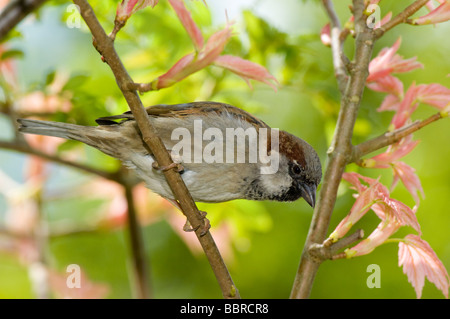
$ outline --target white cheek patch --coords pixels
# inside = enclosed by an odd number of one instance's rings
[[[292,178],[287,174],[278,173],[274,174],[271,174],[261,175],[260,178],[261,185],[268,193],[273,194],[277,194],[282,192],[285,190],[290,188],[292,184]]]

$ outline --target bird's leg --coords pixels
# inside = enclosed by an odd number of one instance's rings
[[[166,166],[159,166],[159,165],[155,160],[152,164],[152,168],[156,170],[159,170],[164,172],[174,168],[180,173],[183,171],[184,171],[184,167],[179,163],[176,163],[174,162]]]
[[[159,170],[164,172],[171,169],[175,169],[180,173],[184,171],[184,167],[179,163],[178,164],[179,160],[175,159],[173,159],[173,163],[169,164],[170,165],[160,167],[158,163],[155,160],[152,164],[153,169]],[[199,211],[200,213],[200,220],[204,219],[204,224],[201,231],[200,236],[204,236],[208,231],[211,227],[209,220],[206,217],[207,212]],[[186,222],[184,226],[183,225],[183,230],[187,232],[197,231],[198,230],[200,226],[193,228],[188,220],[186,218]],[[178,202],[178,201],[166,198],[166,199],[181,211],[182,211],[181,207]]]
[[[200,215],[201,215],[200,220],[204,219],[204,224],[201,228],[200,236],[204,236],[208,231],[211,227],[211,225],[209,219],[206,218],[207,213],[203,211],[199,211]],[[196,231],[199,229],[200,225],[194,228],[193,228],[188,220],[189,219],[186,219],[186,223],[184,224],[183,229],[186,232],[191,232]]]
[[[207,213],[203,211],[199,211],[200,213],[200,220],[204,219],[204,224],[201,228],[201,231],[200,236],[204,236],[208,231],[211,227],[210,221],[206,217]],[[191,225],[187,218],[185,223],[182,229],[186,232],[190,232],[197,231],[200,227],[200,225],[194,228]],[[178,201],[166,198],[169,202],[182,211],[182,210],[178,202]]]
[[[175,157],[177,158],[173,158],[172,156],[172,163],[166,166],[160,166],[158,162],[156,161],[155,160],[152,164],[152,168],[160,171],[165,172],[171,169],[176,169],[177,172],[181,173],[184,171],[184,167],[180,164],[182,162],[182,158],[178,156]],[[180,208],[179,205],[178,208]]]
[[[200,216],[200,220],[204,220],[204,224],[201,228],[200,236],[204,236],[209,230],[211,227],[211,226],[210,222],[208,218],[206,218],[207,212],[203,211],[199,211],[201,218]]]

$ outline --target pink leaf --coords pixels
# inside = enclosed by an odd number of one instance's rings
[[[387,13],[380,21],[379,21],[374,25],[374,29],[380,28],[383,25],[390,21],[392,17],[392,12]]]
[[[403,138],[398,142],[389,146],[387,150],[388,153],[392,153],[391,159],[391,163],[396,160],[402,158],[408,154],[418,145],[420,141],[416,140],[415,142],[413,139],[413,135],[411,134]]]
[[[353,247],[345,251],[346,257],[352,257],[364,255],[371,253],[375,248],[382,244],[393,234],[400,228],[400,224],[394,220],[384,219],[377,227],[367,238],[363,240]]]
[[[267,69],[258,64],[241,58],[236,56],[228,55],[222,55],[217,58],[214,62],[215,65],[225,68],[242,77],[250,86],[249,79],[253,79],[264,83],[272,87],[276,92],[276,86],[271,81],[278,83],[275,77],[269,73]]]
[[[129,17],[137,11],[151,5],[152,9],[157,4],[159,0],[122,0],[122,2],[118,4],[118,6],[116,12],[116,20],[119,21],[125,22]]]
[[[377,180],[366,177],[354,172],[343,174],[343,179],[351,183],[358,192],[355,196],[356,200],[349,213],[336,228],[330,236],[334,241],[335,241],[343,237],[350,229],[353,225],[363,217],[376,202],[389,195],[388,189],[381,184]],[[361,183],[360,179],[369,184],[369,187]]]
[[[380,106],[377,110],[378,112],[385,111],[397,111],[401,101],[399,97],[395,95],[391,94],[390,94],[388,95],[387,95]]]
[[[389,146],[386,152],[380,154],[368,159],[363,159],[361,166],[373,168],[393,168],[393,180],[391,190],[393,190],[400,179],[407,189],[412,194],[417,206],[419,203],[418,192],[421,192],[423,198],[424,196],[422,187],[420,181],[413,168],[406,164],[398,161],[398,160],[411,152],[417,145],[419,141],[412,141],[412,135],[409,135],[401,140],[397,143]]]
[[[388,75],[378,78],[376,81],[367,83],[367,87],[374,91],[393,94],[394,95],[398,97],[403,96],[403,90],[404,92],[403,84],[399,79],[393,76],[388,74]]]
[[[369,75],[366,82],[371,82],[375,81],[392,73],[401,73],[408,72],[417,68],[423,68],[422,64],[416,61],[416,57],[404,60],[401,56],[396,54],[397,50],[398,50],[401,43],[401,39],[399,38],[392,47],[382,49],[377,56],[370,62],[369,67]]]
[[[417,206],[420,201],[418,194],[419,191],[424,199],[424,194],[422,186],[419,178],[415,172],[415,169],[408,165],[403,162],[397,162],[393,164],[394,176],[392,187],[393,189],[398,182],[399,178],[413,197]]]
[[[405,60],[400,56],[399,55],[395,55],[391,61],[391,66],[393,70],[392,72],[395,73],[404,73],[409,72],[415,69],[425,67],[421,63],[416,61],[418,57],[413,57]]]
[[[175,11],[177,15],[183,26],[189,35],[194,44],[196,51],[200,51],[203,47],[204,41],[202,34],[199,28],[192,18],[190,12],[186,8],[182,0],[169,0],[169,2]]]
[[[403,139],[399,142],[395,144],[389,146],[386,152],[382,153],[364,161],[369,161],[373,164],[369,166],[371,167],[382,168],[386,168],[391,166],[394,162],[410,153],[417,145],[420,141],[413,141],[411,138],[411,135]]]
[[[368,187],[357,196],[356,200],[351,209],[349,213],[339,224],[329,237],[334,241],[336,241],[341,238],[344,237],[354,224],[360,220],[369,210],[375,202],[377,193],[375,187]]]
[[[183,57],[164,74],[160,76],[155,80],[153,82],[152,87],[155,89],[159,89],[169,87],[179,81],[180,81],[189,75],[201,69],[197,68],[193,64],[195,54],[191,53]]]
[[[412,114],[417,108],[419,104],[417,100],[417,96],[418,86],[413,82],[407,91],[404,98],[401,102],[396,113],[391,121],[391,125],[394,130],[403,126],[410,121],[410,118]]]
[[[444,108],[450,104],[450,89],[440,84],[436,83],[429,84],[422,84],[417,86],[416,95],[416,99],[421,102],[435,107],[440,110],[444,109]]]
[[[342,238],[357,221],[371,208],[381,220],[380,224],[377,227],[368,237],[344,252],[347,258],[368,254],[384,242],[402,226],[408,225],[411,226],[420,234],[420,228],[414,211],[401,202],[391,198],[387,188],[376,180],[361,175],[353,172],[354,173],[344,173],[343,178],[351,183],[357,189],[359,194],[350,212],[336,228],[329,237],[333,243]],[[368,186],[362,184],[361,180],[370,185]]]
[[[168,87],[194,73],[208,66],[213,63],[221,67],[228,69],[242,77],[248,84],[250,79],[257,80],[267,84],[276,90],[276,86],[272,82],[278,83],[275,78],[263,67],[257,64],[235,56],[227,55],[220,55],[232,35],[231,25],[227,24],[225,28],[216,32],[210,37],[206,43],[197,54],[191,53],[180,59],[170,70],[153,81],[151,85],[153,89],[159,89]],[[175,3],[175,0],[170,0]]]
[[[206,67],[215,61],[220,55],[231,36],[232,32],[229,23],[225,28],[213,34],[208,40],[205,46],[197,54],[193,53],[189,53],[178,61],[170,70],[153,81],[152,86],[153,89],[159,89],[168,87],[180,81],[190,75]]]
[[[384,210],[385,215],[387,211],[387,213],[395,218],[395,220],[399,222],[401,226],[410,226],[420,234],[421,233],[420,226],[414,211],[403,203],[397,200],[390,198],[385,198],[383,203],[379,204],[375,204],[373,208],[375,210],[380,209]]]
[[[379,218],[382,220],[375,230],[366,238],[353,247],[345,251],[346,257],[351,257],[365,255],[371,253],[374,249],[382,244],[402,226],[407,225],[413,226],[420,234],[420,228],[414,213],[410,208],[398,201],[389,198],[385,198],[383,203],[378,203],[373,205],[372,208]]]
[[[208,61],[208,64],[212,63],[222,52],[225,46],[229,41],[232,35],[231,24],[227,24],[225,28],[216,32],[212,35],[211,35],[206,44],[204,48],[199,54],[200,58]]]
[[[417,108],[420,102],[431,105],[440,110],[442,110],[450,104],[450,89],[436,83],[415,85],[413,82],[408,89],[403,100],[401,102],[398,107],[397,112],[394,116],[391,123],[394,129],[402,127],[409,121],[412,114]]]
[[[443,22],[450,20],[450,1],[443,1],[442,4],[428,14],[420,17],[412,19],[412,24],[419,25],[433,24]],[[428,7],[431,8],[433,7]]]
[[[263,67],[257,64],[235,56],[227,55],[220,56],[232,35],[231,23],[227,23],[225,28],[214,33],[207,41],[205,45],[203,43],[203,38],[200,31],[192,19],[189,13],[184,6],[183,2],[179,0],[169,0],[190,36],[197,50],[197,53],[191,53],[184,56],[164,74],[160,76],[151,83],[151,88],[155,90],[168,87],[194,73],[214,63],[218,66],[228,69],[240,76],[250,85],[249,80],[252,79],[260,81],[267,84],[275,90],[277,89],[273,82],[278,83],[276,79]]]
[[[426,3],[426,5],[427,9],[431,12],[432,11],[435,9],[436,9],[436,7],[433,0],[431,0]],[[440,3],[441,4],[443,3],[447,0],[438,0],[436,1]]]
[[[332,234],[333,239],[340,239],[349,230],[351,226],[363,216],[367,212],[366,208],[371,208],[377,215],[381,219],[390,222],[398,223],[401,227],[407,225],[411,226],[420,233],[420,227],[413,210],[412,210],[406,205],[394,199],[390,198],[389,190],[377,180],[363,176],[357,173],[344,173],[342,178],[353,184],[357,189],[359,194],[348,216],[338,226]],[[369,184],[369,186],[363,185],[360,181],[360,179]]]
[[[360,180],[361,176],[361,175],[355,172],[346,172],[342,174],[342,179],[345,180],[354,186],[354,189],[358,191],[359,194],[367,188],[367,186],[363,185]]]
[[[388,48],[383,48],[379,53],[369,64],[369,77],[367,78],[367,82],[373,81],[380,77],[385,76],[392,72],[392,68],[390,66],[390,62],[393,58],[401,43],[401,39],[399,38],[392,47]]]
[[[419,236],[410,234],[405,237],[403,242],[399,243],[399,250],[398,254],[399,262],[399,266],[403,266],[403,271],[407,276],[409,281],[415,289],[417,298],[421,297],[422,290],[424,285],[425,277],[431,282],[440,290],[441,290],[445,297],[448,298],[448,292],[450,284],[450,278],[445,267],[431,247],[426,241],[422,240]]]

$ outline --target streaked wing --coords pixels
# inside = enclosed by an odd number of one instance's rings
[[[266,128],[270,128],[264,122],[254,117],[246,111],[227,104],[215,102],[193,102],[191,103],[168,105],[159,105],[151,106],[146,108],[147,114],[153,117],[161,117],[182,118],[188,116],[196,117],[209,116],[229,116],[247,122],[257,128],[265,127]],[[98,118],[96,121],[99,125],[109,125],[118,124],[117,120],[134,120],[134,117],[130,110],[120,115],[110,116]]]

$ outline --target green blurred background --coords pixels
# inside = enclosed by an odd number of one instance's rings
[[[324,167],[339,108],[339,96],[333,73],[330,50],[320,42],[319,32],[327,20],[319,1],[224,1],[210,0],[207,7],[200,1],[185,1],[206,37],[223,26],[226,20],[225,9],[236,33],[224,53],[237,55],[266,66],[282,84],[277,93],[264,84],[253,82],[252,90],[238,76],[212,66],[167,89],[142,95],[144,105],[182,103],[198,100],[211,100],[229,103],[247,110],[270,125],[290,132],[307,140],[318,151]],[[18,26],[20,34],[6,42],[9,49],[21,50],[23,54],[15,63],[19,88],[14,97],[45,88],[56,72],[64,72],[70,76],[67,89],[73,91],[72,108],[69,112],[58,112],[51,119],[93,125],[96,117],[124,112],[128,109],[107,65],[101,62],[84,23],[78,28],[69,28],[66,23],[71,19],[70,2],[52,1],[40,10],[38,16],[29,17]],[[313,211],[303,200],[293,203],[251,202],[241,201],[199,207],[208,212],[213,230],[223,224],[232,229],[226,235],[217,237],[227,247],[226,262],[242,298],[288,298],[292,286]],[[221,292],[204,255],[191,249],[163,216],[142,226],[149,263],[152,290],[155,298],[221,298]],[[425,194],[417,213],[424,239],[431,245],[446,267],[450,269],[450,165],[449,120],[442,120],[414,134],[421,142],[404,161],[418,170]],[[136,83],[149,81],[162,74],[178,59],[193,50],[189,38],[166,1],[162,1],[153,9],[147,8],[134,15],[117,37],[116,48]],[[76,234],[51,237],[45,251],[49,267],[63,273],[69,264],[79,264],[92,281],[109,285],[108,298],[133,298],[130,276],[130,254],[126,230],[105,228]],[[414,290],[398,265],[398,244],[384,244],[368,256],[322,263],[310,297],[317,298],[415,298]],[[405,85],[437,82],[450,88],[449,23],[435,26],[417,27],[402,25],[391,31],[376,44],[376,52],[402,38],[399,54],[407,58],[415,56],[426,68],[398,75]],[[55,230],[62,220],[72,225],[91,226],[104,202],[91,196],[78,196],[78,190],[93,177],[88,174],[54,164],[48,164],[49,174],[43,195],[42,218]],[[30,269],[16,255],[0,251],[0,298],[35,298],[29,279]],[[354,144],[385,132],[393,113],[376,111],[385,95],[366,90],[355,129]],[[97,151],[73,142],[68,142],[58,147],[61,153],[82,148],[76,161],[104,169],[116,169],[118,163]],[[24,183],[25,155],[0,149],[0,169],[19,184]],[[342,184],[330,227],[330,232],[348,212],[354,200],[347,186]],[[105,29],[111,31],[117,1],[90,1]],[[391,170],[362,169],[352,165],[347,168],[380,179],[386,185],[391,185]],[[381,269],[381,288],[369,289],[366,284],[369,264],[378,264]],[[381,16],[392,10],[395,15],[412,1],[381,2]],[[0,115],[0,138],[6,140],[14,137],[13,128],[5,115]],[[372,213],[355,226],[364,229],[367,236],[379,221]],[[413,207],[413,198],[400,184],[392,196]],[[422,298],[442,298],[442,293],[426,281]],[[343,23],[349,18],[348,1],[334,1]],[[437,111],[422,104],[413,117],[421,120]],[[0,226],[4,221],[8,205],[5,194],[0,194]],[[352,57],[353,41],[350,37],[344,49]],[[395,236],[400,238],[414,230],[402,229]]]

